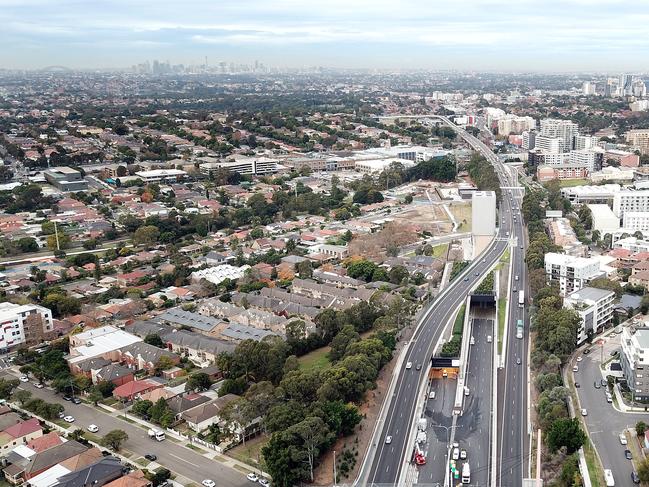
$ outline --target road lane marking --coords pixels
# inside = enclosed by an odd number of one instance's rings
[[[194,463],[188,461],[172,453],[169,453],[169,455],[175,458],[191,465],[195,467],[200,468],[200,466]]]

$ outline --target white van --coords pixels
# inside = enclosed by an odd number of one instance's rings
[[[489,335],[487,337],[487,343],[491,343],[492,341],[492,337],[493,336]]]

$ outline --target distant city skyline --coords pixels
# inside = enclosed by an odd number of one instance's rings
[[[172,64],[203,64],[207,55],[208,63],[232,62],[253,64],[257,60],[269,66],[286,67],[324,66],[336,68],[429,69],[572,72],[581,71],[611,72],[616,71],[649,72],[649,37],[645,34],[649,18],[649,5],[639,7],[618,0],[550,0],[542,3],[523,0],[514,3],[504,0],[458,0],[441,4],[435,1],[403,0],[398,2],[383,0],[244,0],[240,1],[188,0],[184,2],[140,0],[107,0],[99,3],[85,0],[0,0],[0,44],[0,69],[36,69],[51,65],[61,65],[76,69],[126,68],[148,60],[168,61]]]

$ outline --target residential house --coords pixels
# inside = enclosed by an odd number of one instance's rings
[[[4,454],[19,445],[23,445],[43,435],[43,432],[39,420],[35,418],[31,418],[31,419],[12,425],[0,432],[0,455]]]
[[[153,486],[152,482],[145,477],[144,472],[137,470],[130,473],[104,485],[104,487],[151,487]]]
[[[223,352],[231,352],[236,348],[236,344],[195,333],[184,330],[178,330],[178,331],[166,334],[163,339],[171,351],[187,358],[199,366],[206,366],[214,363],[218,355]]]
[[[54,487],[101,487],[119,478],[123,475],[123,466],[118,458],[110,456],[103,458],[96,462],[83,468],[60,477]]]
[[[54,466],[87,450],[89,448],[76,441],[70,440],[37,453],[27,458],[19,459],[3,469],[6,479],[13,484],[19,484],[30,479]]]
[[[184,394],[178,395],[167,400],[167,404],[174,413],[177,420],[180,420],[183,413],[205,403],[210,401],[209,397],[196,393],[188,393]]]
[[[152,390],[162,387],[161,383],[146,379],[142,380],[135,380],[124,384],[118,387],[113,390],[113,396],[120,401],[132,401],[138,398],[143,394]]]

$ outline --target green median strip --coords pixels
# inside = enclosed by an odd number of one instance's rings
[[[502,355],[503,338],[505,326],[506,312],[506,298],[500,298],[498,301],[498,353]]]

